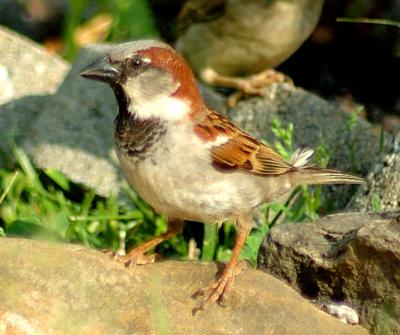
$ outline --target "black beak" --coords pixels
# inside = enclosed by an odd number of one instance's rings
[[[119,72],[117,68],[108,62],[107,58],[103,58],[96,61],[87,66],[84,70],[80,72],[80,75],[86,78],[106,82],[114,82],[118,76]]]

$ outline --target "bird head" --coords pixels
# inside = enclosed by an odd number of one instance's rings
[[[178,122],[191,117],[205,107],[196,84],[192,71],[187,63],[173,48],[162,42],[150,40],[139,40],[118,45],[114,47],[105,56],[89,65],[79,74],[83,77],[104,82],[110,85],[114,91],[120,107],[120,111],[142,119],[151,118],[158,118],[164,121]]]

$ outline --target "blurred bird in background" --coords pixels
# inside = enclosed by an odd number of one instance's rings
[[[319,19],[323,5],[324,0],[218,0],[214,1],[198,0],[189,0],[182,7],[177,22],[177,29],[179,37],[176,44],[177,50],[183,54],[201,80],[212,85],[234,88],[238,91],[232,95],[228,101],[228,105],[234,105],[244,95],[262,95],[266,93],[265,87],[273,83],[288,80],[285,75],[272,69],[292,55],[312,33]]]

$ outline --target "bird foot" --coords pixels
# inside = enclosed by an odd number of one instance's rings
[[[130,267],[136,265],[143,265],[153,263],[155,262],[156,255],[154,254],[149,255],[145,255],[145,251],[142,248],[138,247],[139,248],[135,248],[125,255],[119,255],[116,251],[108,250],[103,250],[103,254],[104,253],[112,259],[118,262],[123,263],[126,267]]]
[[[245,263],[240,262],[238,266],[232,268],[228,263],[225,268],[222,274],[216,282],[207,287],[202,288],[195,292],[192,296],[194,298],[200,297],[204,297],[195,307],[192,311],[193,316],[200,310],[205,310],[206,307],[215,302],[217,302],[220,307],[226,307],[225,300],[225,296],[231,289],[233,285],[235,277],[245,268],[249,267],[246,261]],[[245,264],[245,266],[242,265]]]
[[[206,307],[215,302],[217,302],[220,306],[225,307],[225,299],[224,295],[228,293],[232,286],[234,279],[235,275],[231,271],[225,272],[222,275],[216,282],[209,286],[198,290],[193,295],[194,298],[201,296],[204,297],[195,307],[192,312],[193,316],[200,310],[205,310]]]
[[[289,77],[282,73],[272,69],[268,69],[256,74],[250,76],[246,78],[231,78],[236,81],[236,85],[234,85],[238,90],[229,96],[227,102],[228,107],[233,108],[243,97],[250,96],[263,96],[267,95],[268,91],[272,84],[277,83],[288,82],[292,83],[292,81]]]

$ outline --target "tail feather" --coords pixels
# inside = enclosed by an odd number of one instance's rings
[[[361,184],[365,183],[365,180],[359,177],[337,171],[337,170],[321,168],[308,164],[313,154],[313,150],[308,148],[296,150],[291,159],[291,163],[294,171],[291,176],[294,184],[299,185],[304,184],[308,185],[325,184]]]
[[[312,166],[307,166],[299,169],[294,173],[293,177],[294,177],[295,184],[305,184],[309,185],[326,184],[361,184],[365,183],[365,180],[359,177],[341,172],[336,170],[320,168]]]

